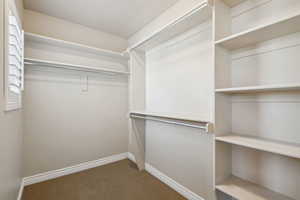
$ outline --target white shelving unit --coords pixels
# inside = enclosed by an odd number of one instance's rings
[[[266,41],[286,35],[294,33],[300,31],[300,13],[298,14],[292,15],[268,24],[258,26],[242,32],[228,36],[215,42],[217,46],[218,45],[221,45],[227,49],[231,50],[235,50],[238,49]]]
[[[55,62],[51,61],[34,59],[30,58],[25,58],[24,60],[26,68],[27,67],[32,66],[45,67],[49,67],[61,69],[73,70],[85,72],[99,73],[103,73],[115,75],[129,75],[130,73],[125,71],[121,71],[115,70],[110,69],[101,67],[91,67],[87,66],[70,64],[66,63]]]
[[[216,141],[226,142],[227,143],[242,146],[259,150],[268,152],[282,155],[300,159],[300,145],[297,145],[279,142],[275,141],[271,141],[259,138],[243,136],[239,135],[225,135],[227,136],[222,136],[216,137]]]
[[[121,53],[94,47],[72,42],[62,40],[28,32],[24,34],[25,46],[25,57],[26,67],[39,67],[39,69],[52,68],[85,72],[94,73],[99,73],[116,76],[117,75],[130,75],[128,68],[128,64],[129,56]],[[60,56],[60,52],[66,55],[65,57]],[[48,50],[55,47],[55,51]]]
[[[298,58],[300,33],[300,2],[292,0],[282,1],[278,0],[268,1],[260,0],[253,2],[249,0],[241,1],[215,0],[214,14],[215,42],[215,116],[215,185],[216,191],[239,200],[293,200],[300,199],[300,193],[298,188],[292,186],[297,184],[299,180],[298,175],[300,168],[300,137],[298,137],[299,127],[295,121],[295,116],[300,115],[299,105],[300,101],[300,87],[299,78],[292,76],[299,73],[298,67],[299,63]],[[280,177],[280,181],[275,181],[274,177]],[[217,195],[218,199],[222,200],[222,195]]]
[[[54,46],[63,47],[72,49],[80,51],[88,52],[94,54],[115,58],[120,59],[128,60],[128,56],[125,54],[108,50],[93,47],[77,43],[62,40],[49,37],[33,33],[26,32],[25,31],[24,36],[25,41],[29,42],[33,42],[51,45]]]

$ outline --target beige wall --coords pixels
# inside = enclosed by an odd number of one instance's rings
[[[24,113],[24,176],[29,176],[48,171],[66,167],[116,154],[127,152],[128,140],[127,116],[128,110],[128,100],[127,77],[111,77],[92,74],[89,78],[88,92],[82,92],[82,85],[81,78],[83,74],[65,71],[57,71],[35,73],[36,71],[27,70],[26,76],[24,98]],[[67,21],[24,9],[24,31],[77,43],[120,52],[126,49],[128,40]],[[127,65],[127,61],[101,57],[101,56],[63,48],[26,42],[25,47],[25,56],[32,58],[84,65],[94,67],[112,67],[119,70],[126,70],[127,66],[123,67],[119,64]],[[58,118],[57,113],[60,113]]]
[[[127,78],[101,76],[93,74],[89,78],[88,92],[82,92],[81,73],[76,73],[64,71],[42,72],[36,73],[27,69],[25,85],[24,103],[24,176],[29,176],[90,161],[117,154],[127,152],[128,134],[126,115],[128,111]],[[36,12],[24,10],[24,31],[77,43],[120,52],[126,49],[128,41],[119,37],[66,21]],[[62,48],[26,43],[25,48],[25,56],[33,58],[85,65],[95,67],[105,67],[114,65],[113,60],[82,52],[77,52]],[[127,67],[117,67],[118,70],[126,70]],[[122,64],[127,63],[123,61],[116,61]]]
[[[212,28],[209,23],[205,23],[192,31],[168,42],[146,53],[146,110],[157,112],[182,114],[184,116],[203,119],[209,121],[213,121],[214,103],[214,74],[212,60]],[[210,200],[214,199],[213,190],[213,135],[202,133],[198,130],[189,128],[148,121],[146,125],[146,162],[205,199]],[[198,4],[202,0],[182,0],[166,11],[163,14],[130,38],[129,44],[133,45],[167,24]],[[133,152],[134,136],[132,134],[129,147],[130,151]],[[204,78],[202,74],[208,74]]]
[[[25,75],[24,110],[23,114],[24,124],[24,175],[28,176],[57,169],[63,168],[117,154],[127,152],[128,142],[128,85],[127,76],[110,76],[101,74],[89,73],[88,84],[88,91],[82,91],[85,84],[81,78],[88,73],[66,70],[48,69],[27,67]],[[79,64],[89,66],[96,67],[100,66],[117,70],[127,70],[126,60],[118,60],[80,51],[76,51],[60,47],[54,47],[50,45],[38,43],[31,43],[27,42],[25,45],[25,55],[32,58],[51,60],[59,62]]]
[[[5,104],[4,99],[3,92],[3,74],[4,70],[3,57],[3,10],[3,1],[1,1],[0,10],[0,47],[0,91],[1,96],[0,99],[0,133],[1,137],[0,142],[0,192],[0,200],[16,200],[21,181],[22,173],[21,175],[22,161],[22,132],[21,111],[3,112]],[[22,9],[23,5],[21,0],[16,1],[19,13],[22,13]]]
[[[214,101],[214,73],[212,65],[212,29],[210,23],[204,23],[190,32],[172,40],[147,53],[146,76],[146,109],[153,112],[174,113],[194,119],[201,119],[204,121],[213,121]],[[146,125],[146,162],[150,164],[203,198],[207,200],[213,200],[213,135],[204,133],[197,129],[171,125],[148,121]]]
[[[26,32],[30,32],[47,36],[68,41],[74,42],[105,49],[121,52],[127,48],[127,40],[114,35],[99,31],[77,24],[53,17],[36,12],[24,9],[24,29]]]
[[[128,137],[127,118],[128,109],[127,80],[123,78],[111,78],[103,76],[95,75],[89,77],[89,82],[88,91],[82,91],[82,83],[80,80],[80,73],[69,73],[55,70],[50,72],[31,72],[27,71],[25,85],[26,89],[24,99],[24,175],[29,176],[49,171],[67,167],[113,155],[127,152]]]

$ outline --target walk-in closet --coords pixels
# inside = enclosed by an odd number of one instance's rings
[[[97,0],[1,0],[0,9],[0,62],[0,86],[1,90],[0,107],[0,200],[206,200],[300,200],[300,195],[300,120],[300,45],[300,0],[142,0]]]

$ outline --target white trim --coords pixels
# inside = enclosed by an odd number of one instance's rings
[[[24,179],[22,179],[21,182],[18,194],[17,200],[21,200],[22,198],[23,191],[24,187]]]
[[[96,160],[83,163],[69,167],[64,168],[43,173],[42,173],[28,177],[23,178],[24,187],[25,186],[45,181],[53,179],[67,175],[90,169],[93,168],[104,165],[119,161],[127,158],[128,156],[128,152],[124,153],[107,157]]]
[[[151,165],[147,163],[146,162],[145,167],[146,171],[148,172],[152,175],[157,178],[164,183],[176,191],[183,196],[189,200],[203,200],[205,199],[201,197],[187,188],[177,182],[163,173],[158,170]]]
[[[206,200],[182,185],[177,182],[160,171],[151,165],[147,163],[145,165],[145,170],[152,175],[170,187],[183,196],[189,200]],[[128,152],[128,159],[134,162],[135,162],[135,157],[132,153]]]
[[[128,152],[128,159],[135,163],[136,163],[136,160],[134,155],[130,152]]]
[[[22,180],[17,200],[21,200],[23,189],[26,186],[37,183],[53,179],[82,171],[97,167],[104,165],[122,160],[127,158],[132,161],[136,163],[135,157],[132,153],[128,152],[120,154],[111,156],[96,160],[83,163],[73,166],[47,172],[28,177],[26,177]],[[205,200],[201,197],[182,185],[158,170],[151,165],[146,162],[145,170],[158,179],[189,200]]]

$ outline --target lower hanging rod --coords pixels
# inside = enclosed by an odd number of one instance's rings
[[[184,126],[192,128],[200,129],[203,130],[208,133],[212,132],[212,124],[208,122],[205,122],[205,125],[199,125],[188,123],[181,122],[168,120],[162,119],[159,117],[154,117],[144,116],[132,114],[130,114],[131,119],[132,118],[148,120],[153,121],[165,123],[170,124]]]

